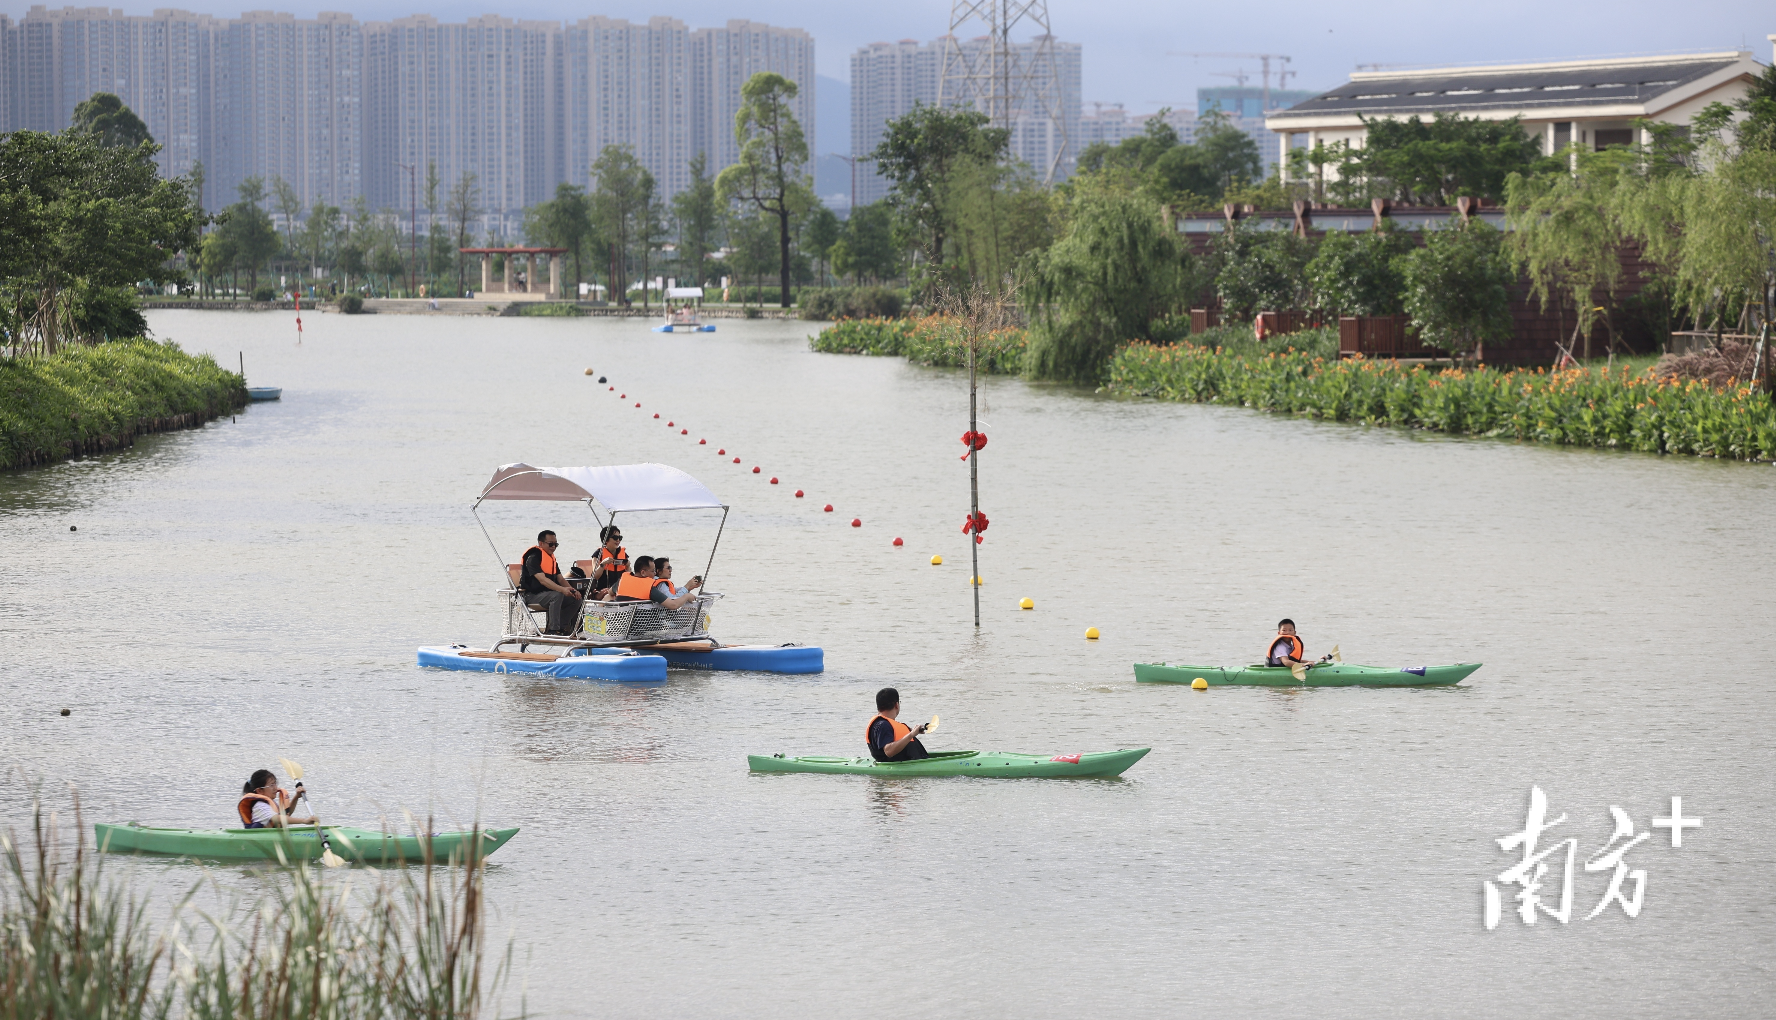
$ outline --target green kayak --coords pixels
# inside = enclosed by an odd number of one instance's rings
[[[1451,685],[1460,682],[1481,667],[1481,662],[1437,666],[1390,668],[1328,662],[1311,665],[1304,680],[1297,680],[1288,668],[1253,665],[1235,668],[1138,663],[1133,666],[1137,682],[1192,684],[1199,677],[1210,686],[1242,685],[1292,687]]]
[[[288,829],[201,829],[149,827],[133,822],[125,824],[98,824],[94,826],[98,849],[105,852],[168,855],[217,860],[276,860],[281,847],[287,860],[315,860],[322,856],[323,846],[314,826],[294,826]],[[326,826],[326,832],[334,853],[348,861],[375,864],[419,863],[425,860],[425,843],[430,843],[434,861],[461,857],[472,834],[468,832],[435,833],[427,837],[389,835],[379,831],[357,828]],[[508,842],[519,829],[513,828],[479,830],[483,858]]]
[[[877,762],[870,758],[796,757],[751,755],[747,758],[752,772],[847,774],[883,777],[919,777],[970,776],[1000,778],[1116,777],[1147,754],[1149,747],[1105,752],[1047,756],[1012,752],[957,751],[935,753],[926,758],[900,762]]]

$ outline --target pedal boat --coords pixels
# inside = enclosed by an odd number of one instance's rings
[[[698,307],[693,302],[701,300],[704,294],[702,287],[675,287],[668,287],[666,294],[666,315],[664,323],[651,328],[656,333],[671,333],[679,331],[714,333],[715,326],[701,323]],[[675,298],[687,302],[675,308],[671,303]]]
[[[545,634],[546,612],[540,604],[529,604],[519,586],[520,564],[506,563],[479,516],[480,505],[487,500],[584,502],[596,521],[595,533],[623,512],[721,510],[720,520],[703,575],[706,583],[730,507],[687,473],[663,464],[548,468],[519,463],[500,466],[470,509],[494,551],[505,586],[497,590],[505,614],[501,637],[486,649],[457,644],[418,648],[417,664],[424,667],[624,682],[664,682],[669,666],[714,670],[807,674],[823,672],[823,649],[799,645],[726,645],[711,637],[709,608],[724,596],[705,587],[680,609],[668,610],[649,602],[585,602],[573,635]],[[592,560],[574,563],[589,575]]]
[[[1456,684],[1481,668],[1482,663],[1461,663],[1449,665],[1388,668],[1333,662],[1309,664],[1301,679],[1297,679],[1289,668],[1252,665],[1234,668],[1138,663],[1133,666],[1136,682],[1191,684],[1200,677],[1210,686],[1331,687],[1365,686],[1382,687],[1434,686]]]

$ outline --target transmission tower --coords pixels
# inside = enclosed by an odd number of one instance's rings
[[[1062,82],[1055,56],[1046,0],[953,0],[949,31],[943,41],[938,94],[938,105],[971,105],[987,116],[991,125],[1015,131],[1020,121],[1035,119],[1048,120],[1054,141],[1045,180],[1052,182],[1069,146]],[[1029,43],[1012,45],[1011,30],[1022,23],[1036,33]],[[978,21],[985,30],[976,37],[963,38],[963,29]]]

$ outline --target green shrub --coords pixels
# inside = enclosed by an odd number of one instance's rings
[[[1189,337],[1189,342],[1194,345],[1249,357],[1294,351],[1329,360],[1338,356],[1338,331],[1336,326],[1315,327],[1288,334],[1275,335],[1263,341],[1256,340],[1253,327],[1243,324],[1229,324],[1214,327]]]
[[[903,319],[869,318],[865,319],[842,319],[809,339],[811,350],[824,353],[857,354],[884,356],[904,356],[907,351],[907,342],[914,328],[912,322]]]
[[[191,414],[204,420],[239,409],[247,402],[243,377],[220,368],[210,355],[189,355],[173,344],[136,339],[66,347],[51,357],[0,361],[0,470],[53,462],[99,447],[126,446],[130,436],[177,416]]]
[[[894,290],[881,287],[855,287],[803,291],[799,303],[802,318],[806,320],[833,321],[842,319],[893,318],[901,315],[903,304],[902,294]]]
[[[1314,253],[1312,242],[1283,231],[1258,231],[1247,228],[1235,228],[1216,238],[1216,248],[1220,266],[1215,285],[1226,315],[1249,320],[1259,311],[1279,311],[1305,309],[1311,301],[1305,269]]]
[[[271,286],[261,286],[252,291],[251,297],[253,301],[263,303],[275,301],[277,298],[277,292]]]
[[[1411,237],[1393,227],[1390,221],[1384,220],[1385,229],[1358,234],[1333,231],[1323,237],[1313,258],[1305,267],[1305,274],[1313,292],[1312,305],[1340,314],[1356,316],[1384,316],[1402,313],[1405,287],[1401,261],[1414,247]]]
[[[560,302],[530,302],[519,305],[518,314],[524,317],[583,317],[586,313],[574,305]]]
[[[1526,441],[1751,460],[1776,459],[1776,403],[1747,385],[1718,388],[1700,380],[1680,381],[1643,371],[1578,368],[1561,372],[1534,370],[1435,370],[1368,359],[1333,360],[1298,352],[1251,356],[1186,344],[1166,347],[1134,343],[1120,350],[1111,364],[1109,389],[1123,394],[1173,400],[1233,404],[1335,420],[1412,427],[1457,434],[1512,438]]]
[[[341,313],[351,315],[360,314],[363,310],[363,301],[361,297],[355,294],[347,294],[340,297],[338,304]]]

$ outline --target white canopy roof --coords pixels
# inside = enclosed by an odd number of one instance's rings
[[[612,511],[721,508],[718,498],[694,478],[677,468],[657,463],[592,467],[533,467],[522,462],[500,466],[480,495],[483,500],[574,501],[593,498]]]
[[[704,292],[701,287],[670,287],[665,295],[669,298],[703,298]]]

